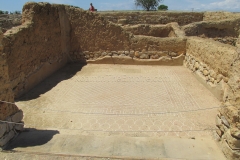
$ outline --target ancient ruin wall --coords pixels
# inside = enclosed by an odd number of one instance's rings
[[[235,19],[230,19],[218,21],[205,22],[207,21],[193,23],[182,27],[186,34],[186,36],[203,36],[211,38],[218,37],[233,37],[237,38],[239,35],[240,17]]]
[[[141,25],[135,25],[129,26],[125,26],[124,29],[125,30],[129,32],[134,34],[135,35],[142,35],[158,37],[176,37],[176,36],[171,25],[172,24],[162,25],[156,25],[152,26],[152,25],[143,24]]]
[[[136,36],[131,33],[127,32],[121,27],[115,24],[108,21],[100,14],[88,12],[82,10],[77,8],[66,7],[66,12],[69,18],[69,22],[71,27],[71,47],[70,53],[72,61],[79,61],[94,60],[107,56],[123,56],[142,59],[157,59],[164,55],[170,59],[179,55],[185,53],[185,46],[186,40],[180,38],[175,40],[170,38],[158,39],[152,37],[140,36]],[[172,27],[175,27],[174,23]]]
[[[129,49],[129,41],[131,37],[131,35],[127,33],[120,27],[112,23],[110,23],[104,19],[104,18],[97,14],[90,12],[84,11],[80,9],[76,8],[71,8],[67,7],[66,9],[69,19],[71,27],[72,32],[71,33],[71,51],[89,51],[118,50]]]
[[[225,12],[204,12],[203,19],[203,21],[218,21],[222,20],[231,19],[239,18],[240,16],[240,14],[239,13]]]
[[[223,107],[219,109],[220,113],[216,117],[216,122],[217,128],[216,132],[219,137],[222,149],[226,156],[231,159],[240,159],[240,70],[240,62],[239,51],[237,47],[235,47],[210,40],[194,37],[196,38],[189,38],[187,42],[187,52],[185,62],[184,64],[193,71],[197,78],[214,94],[224,103]]]
[[[23,7],[23,20],[24,24],[20,26],[7,31],[4,35],[3,40],[3,53],[6,54],[8,66],[9,66],[9,76],[12,88],[16,97],[24,93],[30,89],[38,83],[45,78],[50,75],[59,68],[66,64],[67,60],[63,52],[62,47],[62,40],[60,20],[57,6],[41,3],[37,4],[33,3],[29,3]]]
[[[17,123],[21,122],[21,121],[23,117],[23,111],[19,110],[17,106],[13,104],[7,103],[5,102],[10,102],[14,103],[14,97],[10,83],[8,73],[8,66],[6,58],[6,54],[2,53],[3,49],[2,42],[3,34],[1,30],[0,31],[0,120],[3,121],[15,122]],[[17,132],[17,131],[22,130],[23,126],[24,125],[18,124],[14,124],[2,122],[0,122],[0,147],[4,146],[8,141],[14,137]]]
[[[203,19],[203,12],[161,12],[157,11],[151,12],[117,12],[113,11],[115,12],[98,12],[106,19],[114,23],[123,24],[121,25],[130,24],[130,25],[137,24],[165,24],[173,22],[177,22],[180,26],[195,22],[202,21]]]

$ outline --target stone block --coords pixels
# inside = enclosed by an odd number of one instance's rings
[[[222,74],[218,74],[220,75],[217,75],[216,81],[217,81],[218,84],[223,78],[223,75]]]
[[[103,57],[109,55],[105,52],[102,52],[101,55]]]
[[[134,51],[130,51],[129,55],[131,56],[129,57],[134,57],[135,52]]]
[[[20,131],[22,131],[24,129],[24,125],[22,124],[16,124],[15,126],[15,130]],[[19,123],[24,123],[22,121]]]
[[[108,56],[111,56],[114,55],[110,52],[109,51]]]
[[[141,54],[140,57],[140,59],[149,59],[149,56],[146,54]]]
[[[139,51],[135,51],[134,56],[138,58],[140,57],[140,55]]]
[[[221,138],[223,134],[223,133],[224,132],[219,129],[216,130],[217,135]]]
[[[220,111],[222,115],[224,115],[227,120],[231,123],[233,123],[240,122],[240,109],[239,111],[236,107],[232,106],[228,106],[223,108],[220,110]]]
[[[162,51],[158,51],[160,52],[155,53],[161,57],[164,56],[168,56],[168,52]]]
[[[4,135],[7,130],[7,124],[5,123],[0,123],[0,138]]]
[[[216,77],[217,77],[215,72],[212,70],[210,70],[209,73],[212,78],[216,79]]]
[[[235,127],[234,127],[230,129],[230,132],[232,136],[238,139],[240,139],[240,129]]]
[[[209,71],[205,69],[204,71],[203,69],[203,74],[204,76],[208,76],[209,75]]]
[[[222,123],[227,127],[229,128],[230,126],[229,122],[227,120],[224,116],[221,116]]]
[[[229,147],[228,143],[223,140],[221,143],[222,150],[225,155],[227,158],[227,159],[232,160],[239,160],[240,158],[240,154],[239,150],[233,150]]]
[[[171,57],[175,57],[179,55],[178,54],[174,52],[169,52],[169,54]]]
[[[200,66],[199,62],[195,62],[194,66],[195,70],[198,70]]]
[[[232,137],[230,131],[229,131],[224,134],[224,138],[225,138],[228,144],[232,149],[236,150],[236,149],[240,150],[240,139],[235,139],[237,138]]]
[[[157,55],[151,55],[151,57],[149,58],[154,59],[158,59],[159,57],[159,55],[155,54]]]
[[[10,132],[13,128],[15,124],[13,123],[6,123],[7,125],[7,132]],[[6,121],[11,122],[12,122],[11,117],[8,117],[6,120]]]
[[[219,116],[216,116],[215,120],[216,124],[216,126],[220,127],[218,126],[222,125],[222,121],[220,117],[219,119]]]
[[[112,55],[118,55],[118,52],[116,51],[111,51]]]
[[[118,53],[116,54],[121,55],[126,53],[123,51],[118,51]]]
[[[199,69],[202,73],[204,69],[203,66],[200,65],[199,68]]]
[[[19,111],[12,116],[11,117],[12,122],[20,122],[23,118],[23,111],[21,110]]]
[[[11,131],[6,134],[1,138],[0,139],[0,145],[1,147],[5,145],[15,136],[14,131]]]
[[[98,58],[99,56],[98,52],[97,54],[96,52],[94,55],[94,58]]]
[[[223,81],[226,83],[228,83],[229,79],[228,77],[223,77]]]
[[[129,56],[130,52],[129,51],[125,51],[125,55]]]
[[[223,125],[216,126],[223,132],[229,131],[228,130],[228,129],[225,125],[221,124]]]

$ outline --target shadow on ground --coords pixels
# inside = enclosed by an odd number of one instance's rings
[[[21,133],[18,137],[8,144],[4,149],[5,150],[14,150],[15,148],[19,148],[19,147],[23,148],[28,147],[39,146],[43,145],[47,143],[52,139],[54,135],[59,134],[59,131],[55,130],[39,130],[31,128],[27,129],[25,129],[25,131]]]
[[[31,90],[30,91],[14,101],[23,101],[35,99],[39,97],[40,97],[40,95],[45,93],[50,90],[54,87],[59,83],[64,80],[70,79],[71,78],[85,66],[85,64],[78,64],[74,63],[72,64],[68,64],[64,67],[53,74],[44,80]]]

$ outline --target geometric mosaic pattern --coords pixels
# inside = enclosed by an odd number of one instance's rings
[[[109,135],[117,134],[129,136],[198,136],[211,135],[215,125],[215,117],[217,113],[217,109],[208,109],[206,108],[217,107],[221,105],[219,101],[201,84],[196,80],[188,69],[181,66],[149,66],[127,65],[99,65],[89,64],[74,74],[71,78],[63,80],[46,92],[39,94],[39,91],[48,85],[52,85],[58,78],[69,77],[68,72],[73,66],[70,65],[65,68],[46,80],[26,95],[25,97],[30,97],[35,94],[35,98],[31,98],[27,100],[20,100],[16,104],[24,111],[25,115],[24,119],[25,127],[31,127],[42,129],[57,129],[63,132],[70,132],[74,134]]]

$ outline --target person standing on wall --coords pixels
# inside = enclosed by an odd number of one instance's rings
[[[88,9],[92,12],[96,11],[95,10],[94,5],[93,7],[92,3],[90,3],[90,8]]]

